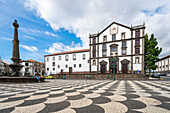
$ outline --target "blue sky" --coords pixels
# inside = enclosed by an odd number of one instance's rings
[[[18,30],[18,32],[20,43],[20,57],[25,60],[30,59],[38,60],[43,62],[43,55],[50,54],[44,50],[48,49],[54,42],[63,43],[66,45],[71,45],[71,44],[74,39],[74,44],[79,43],[81,44],[80,38],[76,37],[74,33],[71,33],[63,28],[61,28],[57,31],[54,31],[48,23],[41,18],[37,16],[32,12],[26,9],[21,1],[20,2],[16,2],[13,0],[8,0],[8,2],[6,1],[0,1],[0,11],[1,9],[0,16],[0,41],[0,47],[0,56],[2,60],[6,60],[9,61],[12,56],[12,42],[14,29],[12,24],[15,18],[17,20],[20,26]],[[29,48],[25,47],[27,46],[31,48]]]
[[[165,56],[170,54],[170,49],[169,45],[170,41],[170,25],[169,21],[170,15],[170,4],[169,0],[144,0],[140,1],[134,0],[129,1],[121,0],[76,0],[72,1],[64,0],[16,0],[0,0],[0,57],[4,60],[11,62],[10,58],[12,57],[12,50],[13,28],[12,24],[16,18],[20,26],[18,30],[19,34],[20,46],[20,56],[22,60],[33,59],[39,61],[44,61],[43,55],[59,52],[66,51],[84,49],[89,48],[89,33],[95,33],[102,30],[113,21],[113,16],[116,16],[116,22],[127,25],[127,26],[143,24],[144,21],[146,25],[146,30],[145,32],[149,34],[149,36],[153,33],[156,38],[157,38],[159,46],[163,48],[163,50],[160,56],[161,57]]]

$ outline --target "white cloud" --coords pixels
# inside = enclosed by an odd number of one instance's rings
[[[27,34],[35,36],[44,35],[44,34],[49,36],[56,37],[59,35],[46,31],[45,32],[43,31],[39,31],[41,30],[34,29],[23,27],[21,27],[20,30]],[[35,40],[35,38],[27,35],[24,35],[25,37],[31,39]]]
[[[36,40],[36,38],[26,35],[23,35],[23,37],[27,39]]]
[[[33,46],[19,45],[22,47],[28,50],[29,51],[38,51],[38,48]]]
[[[12,38],[2,37],[0,37],[0,40],[12,41]]]
[[[44,34],[49,35],[53,37],[57,37],[58,35],[55,34],[47,31],[44,32],[46,33]]]
[[[122,0],[76,0],[72,1],[64,0],[56,1],[58,0],[26,0],[25,5],[26,9],[33,11],[35,15],[42,18],[49,23],[50,26],[55,30],[59,30],[60,28],[64,28],[70,32],[75,33],[77,37],[80,37],[82,42],[82,48],[88,48],[89,39],[88,37],[89,33],[95,33],[103,29],[112,22],[112,17],[116,15],[116,21],[129,26],[131,25],[142,24],[145,20],[147,28],[146,31],[149,35],[153,32],[158,39],[159,45],[163,47],[163,54],[166,55],[170,53],[168,45],[170,42],[169,37],[170,25],[169,21],[170,15],[170,2],[167,0],[156,0],[158,1],[152,0],[132,0],[128,1]],[[54,46],[50,47],[54,49]],[[148,11],[149,13],[145,12]]]
[[[65,45],[62,43],[53,43],[53,44],[50,48],[45,50],[45,52],[52,53],[56,53],[64,51],[78,50],[81,50],[82,48],[80,43],[76,44],[75,45],[73,40],[71,44],[72,45]]]

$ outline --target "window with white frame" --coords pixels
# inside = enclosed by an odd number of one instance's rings
[[[115,41],[116,39],[116,34],[112,34],[112,41]]]
[[[106,56],[106,52],[107,48],[106,50],[106,44],[103,44],[102,48],[103,56],[104,58]]]
[[[104,36],[103,38],[103,42],[107,42],[107,36]]]
[[[55,57],[53,57],[52,60],[55,61]]]
[[[83,60],[85,60],[85,54],[83,54]]]
[[[126,45],[126,41],[122,41],[122,55],[126,55],[126,47],[127,49]]]
[[[76,60],[76,54],[73,54],[73,60]]]
[[[125,32],[121,33],[121,38],[124,39],[125,39]]]
[[[136,57],[135,59],[135,63],[138,64],[139,64],[139,57]]]
[[[63,57],[59,56],[59,60],[62,60],[62,58]]]
[[[93,60],[93,65],[96,65],[96,60]]]
[[[69,57],[67,54],[65,57],[66,62],[67,60],[68,62]]]

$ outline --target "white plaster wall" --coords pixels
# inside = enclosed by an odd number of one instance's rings
[[[168,67],[170,71],[170,58],[168,58],[169,62],[169,67]]]
[[[29,66],[28,72],[32,75],[35,75],[34,71],[35,72],[33,68],[34,67],[29,67],[32,66],[34,64],[31,62],[22,62],[19,64],[23,65],[23,66],[20,71],[20,72],[24,77],[25,69],[27,66],[25,66],[25,63],[28,63],[28,68]]]
[[[88,64],[89,56],[89,52],[79,52],[81,53],[76,53],[66,54],[60,55],[50,56],[45,57],[46,60],[47,58],[48,57],[49,57],[49,61],[48,62],[46,61],[45,63],[47,76],[48,75],[51,73],[52,74],[56,74],[62,71],[60,70],[63,69],[63,72],[69,72],[69,67],[72,67],[72,71],[75,72],[85,71],[89,71],[89,62]],[[52,57],[55,57],[55,65],[56,66],[52,66],[52,62],[53,62],[52,59]],[[73,54],[76,54],[76,60],[73,60]],[[68,55],[69,57],[68,61],[65,60],[65,56]],[[83,54],[85,54],[86,55],[85,60],[83,60]],[[59,60],[59,56],[61,56],[61,60]],[[74,68],[74,64],[76,64],[76,68]],[[81,64],[81,67],[79,67],[79,64]],[[58,68],[58,65],[60,65],[60,68]],[[49,71],[47,71],[47,68],[49,68]],[[55,68],[55,71],[53,71],[53,68]],[[66,65],[68,66],[66,69]]]
[[[116,35],[116,40],[121,40],[121,33],[124,32],[125,32],[125,39],[131,38],[131,31],[127,28],[120,26],[119,26],[115,24],[114,24],[106,30],[101,34],[100,33],[99,39],[99,43],[102,43],[103,41],[103,37],[107,35],[107,41],[112,41],[112,35],[110,33],[110,29],[114,27],[118,28],[118,31]]]
[[[155,71],[156,72],[158,72],[158,62],[155,62],[155,64],[157,67]]]
[[[127,41],[126,40],[126,44],[127,48],[126,47],[127,51],[126,55],[131,55],[131,40]]]
[[[140,54],[142,54],[142,39],[140,39]]]

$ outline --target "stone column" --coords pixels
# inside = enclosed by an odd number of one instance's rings
[[[13,49],[11,61],[12,59],[14,65],[15,64],[19,64],[19,63],[21,59],[20,60],[19,49],[19,45],[18,34],[18,30],[17,30],[19,27],[19,25],[15,19],[15,22],[13,22],[14,29],[14,33],[13,44]]]
[[[14,63],[9,65],[12,70],[12,76],[19,76],[19,73],[20,69],[24,66],[20,65],[20,62],[21,58],[20,60],[19,49],[19,45],[18,34],[18,30],[17,30],[19,27],[19,25],[15,19],[15,22],[13,22],[14,30],[13,45],[13,49],[11,61],[12,59],[13,62]]]

